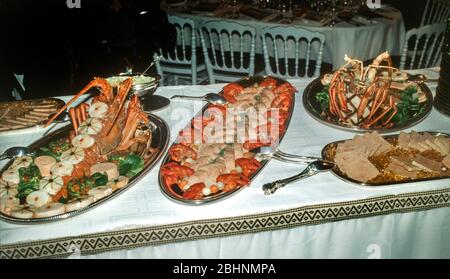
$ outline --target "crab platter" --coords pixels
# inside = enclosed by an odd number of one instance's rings
[[[357,132],[376,131],[383,133],[398,131],[413,126],[426,118],[432,109],[433,97],[431,91],[424,83],[410,80],[408,74],[392,66],[392,62],[389,53],[385,52],[374,59],[372,63],[366,66],[359,60],[346,56],[344,65],[332,73],[326,74],[310,83],[303,94],[303,103],[307,112],[316,120],[326,125],[341,129]]]

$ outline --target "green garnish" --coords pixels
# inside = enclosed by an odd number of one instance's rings
[[[104,174],[98,173],[99,172],[95,173],[90,178],[94,181],[95,187],[100,186],[106,185],[108,182],[108,176]]]
[[[322,90],[322,91],[319,92],[315,94],[315,98],[317,102],[318,102],[320,106],[322,111],[320,112],[325,112],[329,107],[329,86],[324,86]]]
[[[422,103],[421,105],[416,94],[417,92],[417,87],[410,86],[400,93],[400,100],[397,106],[398,113],[394,116],[393,121],[397,124],[401,124],[409,120],[415,116],[423,111],[425,107]]]
[[[118,155],[110,156],[109,161],[110,161],[117,164],[118,166],[119,174],[122,175],[126,176],[130,178],[135,176],[137,174],[143,169],[144,165],[144,160],[139,156],[133,153],[131,153],[126,156],[120,156]]]
[[[220,150],[219,155],[219,156],[224,157],[226,148],[224,148]]]
[[[67,185],[68,195],[68,200],[71,200],[80,198],[80,197],[88,194],[89,190],[96,187],[95,183],[93,179],[89,177],[83,177],[79,179],[73,179],[69,181]]]
[[[48,151],[59,157],[65,151],[71,148],[71,145],[68,139],[66,138],[62,138],[51,142],[50,143],[48,146]]]
[[[22,199],[32,192],[39,190],[39,182],[42,177],[40,173],[39,168],[33,164],[26,168],[24,167],[18,169],[19,173],[20,181],[18,185],[18,191],[17,198]]]

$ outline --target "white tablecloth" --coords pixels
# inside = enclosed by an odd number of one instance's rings
[[[392,19],[382,18],[375,19],[363,26],[356,26],[346,22],[339,22],[334,27],[324,26],[315,26],[296,19],[291,25],[321,33],[325,35],[325,42],[323,62],[331,63],[334,68],[338,68],[344,64],[344,58],[345,54],[359,59],[364,61],[375,58],[379,54],[384,51],[389,51],[391,55],[399,55],[402,48],[406,33],[401,12],[395,9],[387,7],[379,12]],[[190,14],[185,14],[173,12],[169,10],[168,14],[175,14],[186,17],[192,18],[198,24],[205,21],[212,20],[234,21],[246,25],[252,26],[257,30],[256,52],[262,54],[261,30],[265,27],[279,26],[284,24],[261,22],[244,15],[239,19],[226,19],[213,17],[212,13],[204,12],[194,12]]]
[[[298,173],[303,166],[272,161],[249,187],[232,197],[215,204],[200,206],[186,206],[174,203],[165,198],[159,190],[157,176],[159,164],[141,181],[116,199],[80,216],[54,223],[28,226],[10,224],[0,221],[0,258],[66,256],[71,251],[80,249],[83,254],[97,253],[101,257],[321,257],[368,257],[374,254],[384,257],[450,257],[450,208],[450,179],[439,180],[367,189],[340,180],[330,173],[324,173],[292,184],[278,191],[275,195],[265,196],[260,188],[263,183]],[[301,103],[301,94],[309,80],[291,80],[298,90],[294,115],[281,146],[282,150],[293,153],[318,156],[323,146],[332,141],[352,138],[355,134],[334,129],[318,123],[307,115]],[[170,107],[157,113],[170,124],[172,139],[200,108],[201,104],[183,101],[173,101]],[[425,120],[412,129],[418,131],[435,131],[450,132],[449,119],[434,110]],[[167,96],[178,94],[200,94],[219,91],[221,84],[203,86],[160,87],[156,93]],[[27,144],[39,138],[42,132],[18,135],[2,136],[0,140],[0,152],[13,145]],[[431,77],[436,74],[436,70],[425,72]],[[123,251],[109,252],[118,249],[128,249]],[[424,211],[414,211],[435,208],[441,208]],[[152,244],[161,245],[143,247]]]

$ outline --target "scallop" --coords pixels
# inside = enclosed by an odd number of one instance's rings
[[[52,195],[56,195],[62,188],[64,184],[62,177],[58,176],[53,176],[49,177],[46,177],[42,178],[39,182],[39,186],[41,190],[45,190],[48,194]]]
[[[10,196],[15,197],[18,193],[18,188],[17,184],[14,184],[0,179],[0,197],[6,196]]]
[[[9,169],[2,173],[2,179],[6,182],[13,184],[19,184],[20,180],[20,178],[19,173],[17,168],[9,168]]]
[[[73,138],[71,142],[73,146],[85,149],[90,147],[94,145],[95,144],[95,140],[91,136],[84,134],[80,134]]]
[[[30,193],[26,198],[26,202],[30,205],[37,207],[40,207],[45,205],[51,202],[51,196],[45,191],[41,190]]]
[[[107,112],[108,110],[108,105],[102,102],[97,102],[93,104],[92,104],[88,112],[91,117],[96,118],[103,118]]]
[[[23,157],[19,157],[15,159],[12,165],[13,167],[18,169],[22,167],[24,167],[26,168],[30,166],[33,161],[33,158],[30,156],[25,156]]]
[[[102,130],[103,126],[102,122],[100,119],[96,118],[89,118],[80,124],[80,125],[78,129],[78,132],[82,134],[94,135],[99,133]]]
[[[33,217],[34,215],[34,211],[37,209],[33,206],[27,205],[18,205],[11,210],[10,215],[13,217],[21,219],[29,219]]]
[[[82,148],[74,147],[62,153],[61,158],[62,161],[67,161],[73,164],[77,164],[83,161],[85,156],[84,151]]]
[[[71,163],[67,161],[62,161],[60,162],[59,162],[52,167],[51,170],[52,175],[59,176],[69,176],[71,175],[74,168],[72,164],[73,163]]]
[[[9,215],[12,208],[13,208],[19,205],[20,204],[20,200],[17,198],[10,196],[2,196],[4,197],[0,197],[0,212],[2,212]]]

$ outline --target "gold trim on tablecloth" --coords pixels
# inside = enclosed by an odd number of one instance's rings
[[[66,257],[71,255],[74,247],[81,255],[93,254],[122,249],[130,249],[150,245],[157,245],[175,242],[228,236],[297,227],[303,225],[310,225],[342,220],[418,210],[422,210],[450,206],[450,188],[446,189],[395,195],[390,195],[360,200],[299,207],[292,209],[266,213],[225,218],[200,220],[167,225],[155,226],[109,232],[90,234],[85,235],[11,244],[0,246],[0,259]]]

